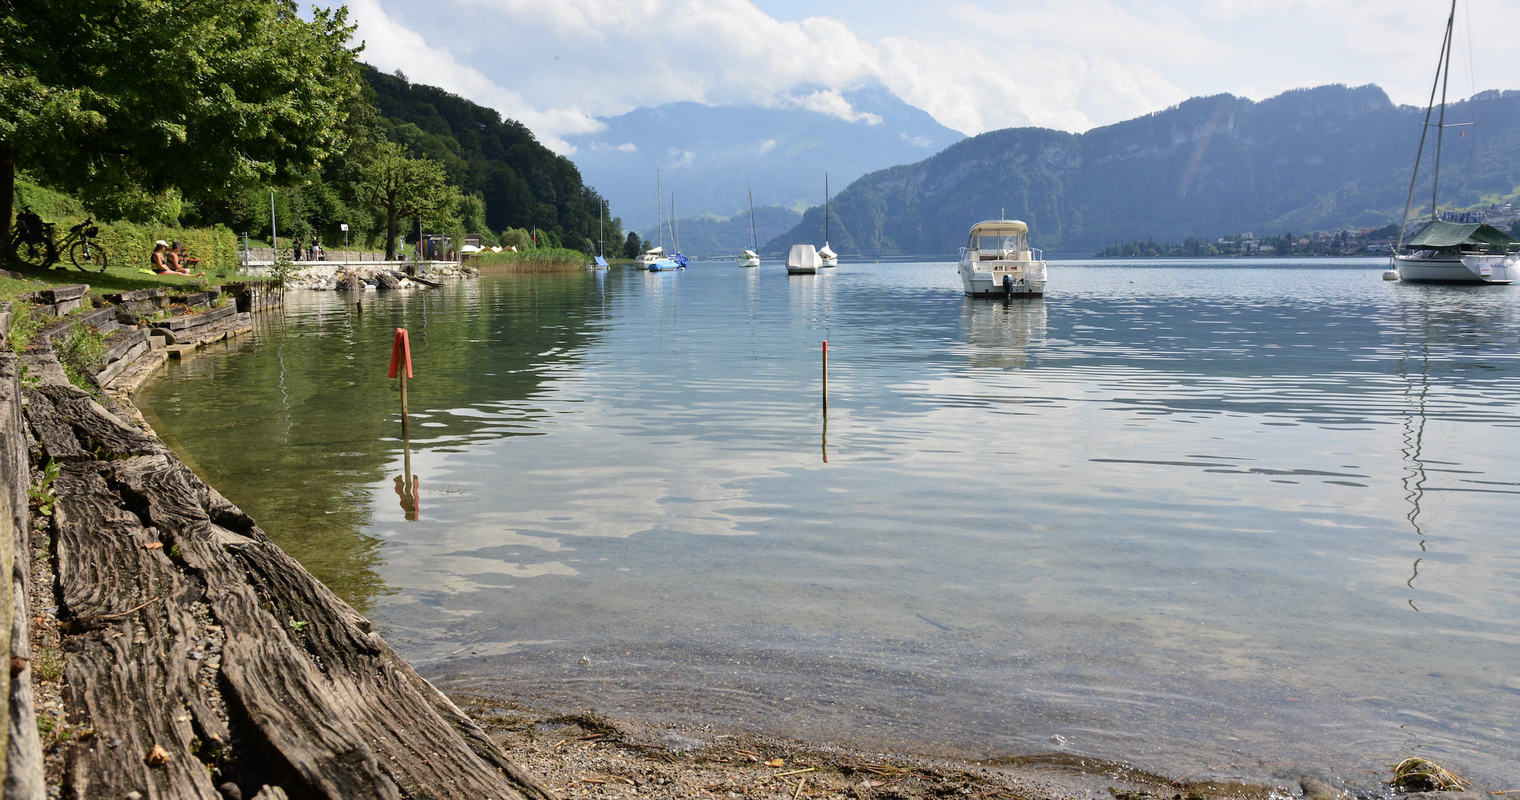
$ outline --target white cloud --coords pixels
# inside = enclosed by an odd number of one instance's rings
[[[856,111],[844,97],[839,89],[817,90],[810,94],[799,97],[788,94],[781,95],[778,100],[781,105],[793,106],[841,119],[848,122],[865,122],[870,125],[880,125],[883,120],[878,114]]]
[[[773,150],[777,147],[777,142],[773,139],[767,139],[760,143],[757,149],[757,153],[764,154]]]
[[[932,148],[933,142],[925,136],[916,136],[910,137],[904,132],[899,135],[910,144],[922,148]]]
[[[692,165],[694,161],[695,152],[690,150],[683,150],[676,148],[671,148],[667,153],[668,160],[662,162],[662,167],[674,169]]]
[[[636,152],[637,148],[635,144],[631,142],[618,145],[613,145],[603,142],[597,142],[590,145],[591,150],[599,152],[606,151],[629,152]]]
[[[562,137],[598,129],[594,117],[681,100],[723,105],[796,105],[852,121],[876,122],[846,102],[843,92],[876,80],[949,127],[971,134],[1006,126],[1035,125],[1077,131],[1161,109],[1194,95],[1230,92],[1258,97],[1296,87],[1333,83],[1383,85],[1397,101],[1424,103],[1446,10],[1427,0],[954,0],[948,3],[902,0],[830,5],[837,18],[768,13],[749,0],[356,0],[351,7],[369,46],[363,58],[384,70],[402,69],[415,80],[438,84],[520,120],[562,153],[568,148]],[[1520,42],[1504,32],[1520,28],[1520,4],[1509,0],[1464,0],[1459,17],[1453,93],[1463,95],[1514,80],[1506,66],[1520,60]],[[1469,39],[1478,55],[1470,69],[1462,57]],[[766,9],[801,8],[801,3],[767,2]],[[798,85],[812,86],[807,95],[792,95]]]

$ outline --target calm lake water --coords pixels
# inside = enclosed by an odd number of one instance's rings
[[[439,685],[554,707],[743,726],[812,738],[979,758],[1060,751],[1127,759],[1172,776],[1227,763],[1214,773],[1258,777],[1322,770],[1367,784],[1405,755],[1425,755],[1492,789],[1516,788],[1520,754],[1520,289],[1424,287],[1381,282],[1381,261],[1055,262],[1047,299],[1007,302],[963,298],[952,264],[846,264],[818,276],[788,278],[776,261],[756,270],[703,262],[684,272],[501,276],[425,293],[392,296],[298,293],[251,336],[172,367],[139,398],[158,432],[289,551],[369,616],[393,645]],[[394,326],[409,328],[416,365],[408,458],[401,439],[395,382],[385,378]],[[820,411],[820,346],[830,342],[829,413]],[[408,460],[418,486],[415,521],[400,490]]]

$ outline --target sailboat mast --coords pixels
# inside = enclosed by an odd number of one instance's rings
[[[753,210],[753,198],[752,187],[747,180],[747,186],[749,197],[749,202],[751,222],[751,251],[755,253],[757,244],[756,237]]]
[[[604,218],[605,202],[599,204],[599,253],[604,259],[605,255],[604,222]]]
[[[1432,222],[1439,218],[1437,203],[1438,197],[1440,162],[1444,132],[1444,114],[1446,109],[1447,83],[1449,79],[1449,64],[1453,48],[1452,41],[1456,0],[1453,1],[1445,33],[1444,54],[1444,64],[1442,68],[1441,95],[1441,103],[1437,131],[1437,139],[1434,163],[1432,199]]]
[[[660,242],[660,246],[663,256],[664,240],[663,200],[660,171],[657,168],[657,226],[659,230]]]
[[[675,212],[674,193],[673,191],[670,207],[670,220],[672,228],[673,244],[677,253],[682,252],[679,244],[678,223]]]
[[[826,174],[825,230],[825,246],[827,246],[829,242],[829,197],[828,174]]]
[[[1406,201],[1404,212],[1399,231],[1399,239],[1394,251],[1396,254],[1401,252],[1412,204],[1413,195],[1417,184],[1419,167],[1423,156],[1423,149],[1427,139],[1431,116],[1434,110],[1436,88],[1441,85],[1444,64],[1449,64],[1449,54],[1456,1],[1453,0],[1442,48],[1427,105],[1427,111],[1423,121],[1421,135]],[[1433,207],[1433,219],[1436,212]]]

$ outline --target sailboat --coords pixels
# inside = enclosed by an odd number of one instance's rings
[[[669,218],[671,223],[672,240],[675,246],[675,251],[670,257],[681,269],[685,269],[689,263],[689,259],[681,251],[679,240],[679,230],[678,221],[675,214],[674,192],[673,191],[670,209],[671,213]]]
[[[749,206],[751,226],[751,247],[736,258],[736,263],[742,267],[759,267],[760,259],[757,252],[757,246],[754,221],[752,186],[747,182],[747,188],[749,192]]]
[[[1452,49],[1456,0],[1452,1],[1412,176],[1398,243],[1384,279],[1416,283],[1461,283],[1508,284],[1520,275],[1520,241],[1483,221],[1481,212],[1440,212],[1438,200],[1440,168],[1444,128],[1469,125],[1473,123],[1445,123],[1446,93]],[[1437,134],[1434,153],[1431,219],[1411,240],[1404,241],[1425,142],[1432,126]],[[1439,113],[1435,124],[1429,120],[1437,108],[1436,89],[1440,90]]]
[[[592,266],[597,269],[603,269],[608,268],[608,263],[605,258],[605,240],[604,219],[605,201],[599,205],[599,225],[598,254],[595,258]]]
[[[664,238],[665,226],[663,216],[663,194],[660,174],[657,169],[657,226],[660,238],[660,244],[641,254],[638,262],[641,267],[650,271],[658,271],[678,269],[681,265],[669,258],[664,257]]]
[[[829,247],[829,200],[828,177],[826,172],[825,213],[825,244],[817,253],[820,260],[819,267],[838,267],[838,255]]]

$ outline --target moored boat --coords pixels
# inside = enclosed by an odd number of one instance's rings
[[[977,297],[1043,296],[1045,290],[1047,267],[1041,251],[1028,247],[1028,226],[1023,221],[1000,219],[979,222],[972,226],[966,247],[961,248],[958,270],[966,295]]]
[[[787,259],[787,270],[789,275],[804,274],[816,274],[820,266],[821,260],[817,251],[812,244],[797,244],[792,246]]]
[[[829,244],[829,226],[830,218],[828,176],[826,172],[825,211],[825,244],[818,252],[820,260],[819,266],[827,268],[838,267],[838,256],[831,248]]]
[[[1452,0],[1441,51],[1420,138],[1400,230],[1400,236],[1384,278],[1416,283],[1508,284],[1520,276],[1520,241],[1485,223],[1482,212],[1441,212],[1439,200],[1440,168],[1444,129],[1474,124],[1470,122],[1449,124],[1445,122],[1446,88],[1452,51],[1456,0]],[[1403,238],[1407,229],[1427,136],[1432,127],[1436,133],[1433,161],[1431,220],[1407,243]],[[1441,93],[1439,103],[1435,100],[1438,87]]]
[[[736,263],[742,267],[760,267],[760,259],[758,254],[754,220],[753,198],[752,189],[747,183],[747,189],[749,193],[749,206],[751,226],[751,246],[736,258]]]

